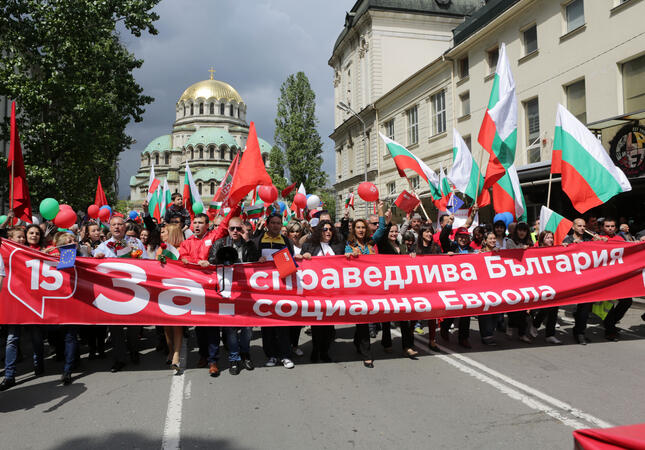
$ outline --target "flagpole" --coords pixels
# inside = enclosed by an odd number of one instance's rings
[[[480,194],[479,191],[480,183],[481,177],[482,179],[481,170],[483,162],[483,158],[485,150],[482,145],[482,150],[480,153],[478,168],[480,176],[478,177],[477,178],[477,185],[475,193],[476,198],[474,200],[475,205],[478,205],[478,198]]]
[[[549,208],[550,208],[550,198],[551,194],[552,176],[554,174],[550,173],[549,176],[548,187],[547,200],[546,207]]]
[[[14,175],[15,169],[14,171],[15,165],[15,156],[13,160],[12,158],[11,171],[10,192],[10,209],[13,210],[14,196]]]
[[[412,185],[411,180],[406,176],[406,180],[408,181],[409,187],[412,192],[420,201],[419,205],[421,208],[427,220],[430,220],[430,218],[423,205],[420,197],[416,192]]]

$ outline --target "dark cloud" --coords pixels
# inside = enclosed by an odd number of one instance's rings
[[[211,65],[216,69],[215,78],[233,85],[247,104],[247,121],[255,121],[260,137],[273,143],[275,111],[280,86],[289,74],[302,70],[308,76],[317,98],[318,129],[324,144],[324,168],[333,180],[334,165],[333,142],[327,137],[333,129],[333,97],[332,70],[327,64],[335,41],[343,26],[345,11],[352,7],[354,0],[315,1],[282,0],[278,1],[164,0],[155,8],[161,19],[155,24],[159,31],[157,36],[144,35],[140,38],[123,35],[124,42],[135,55],[145,61],[142,68],[134,74],[147,95],[155,97],[154,103],[148,106],[143,123],[131,124],[126,131],[138,141],[132,148],[121,155],[119,189],[121,198],[127,198],[129,191],[129,179],[138,170],[140,153],[151,140],[160,135],[170,133],[174,119],[175,103],[186,87],[209,76],[207,71]]]

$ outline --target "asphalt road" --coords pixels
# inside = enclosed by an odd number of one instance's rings
[[[18,366],[18,385],[0,394],[2,448],[22,449],[117,448],[213,448],[227,449],[320,448],[457,448],[461,449],[572,448],[573,429],[645,422],[645,405],[642,400],[645,381],[645,324],[639,316],[645,311],[643,304],[635,304],[620,325],[625,331],[621,342],[605,342],[601,328],[593,323],[587,333],[593,342],[586,346],[576,345],[570,335],[571,307],[561,311],[558,333],[565,345],[555,346],[544,344],[543,330],[531,345],[498,334],[499,347],[491,348],[480,346],[476,321],[472,321],[471,341],[474,349],[465,351],[457,347],[455,334],[440,355],[423,350],[428,337],[417,336],[421,353],[417,361],[402,357],[397,331],[393,329],[394,353],[384,353],[378,338],[373,341],[376,356],[375,369],[365,369],[352,348],[352,327],[339,328],[331,353],[336,363],[309,364],[310,338],[302,332],[301,343],[306,357],[295,358],[295,369],[260,367],[236,376],[229,375],[225,356],[221,358],[222,376],[209,378],[207,370],[194,368],[198,358],[192,338],[188,342],[187,368],[182,376],[173,376],[163,363],[164,357],[152,348],[153,329],[145,329],[141,363],[116,374],[109,373],[110,359],[91,361],[84,358],[71,386],[63,386],[59,381],[62,364],[48,359],[45,376],[35,379],[27,358]],[[265,361],[258,330],[252,343],[252,355],[258,367]]]

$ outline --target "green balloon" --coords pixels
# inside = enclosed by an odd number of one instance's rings
[[[6,222],[7,218],[7,216],[5,215],[1,215],[0,218],[0,225],[4,224]]]
[[[192,205],[193,212],[196,214],[199,214],[203,212],[203,204],[199,203],[197,203]]]
[[[47,220],[53,220],[59,212],[60,207],[58,201],[52,198],[46,198],[41,201],[39,208],[40,214]]]

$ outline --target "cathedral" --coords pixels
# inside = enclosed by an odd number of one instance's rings
[[[176,104],[176,117],[171,134],[162,135],[152,140],[141,154],[139,171],[130,180],[130,200],[140,204],[146,198],[151,167],[154,166],[155,177],[163,182],[166,178],[171,192],[182,192],[186,163],[187,161],[205,205],[211,200],[236,153],[244,149],[250,126],[246,122],[246,104],[236,90],[226,82],[215,80],[211,69],[209,79],[192,84],[183,92]],[[265,164],[272,145],[258,137],[260,148]]]

